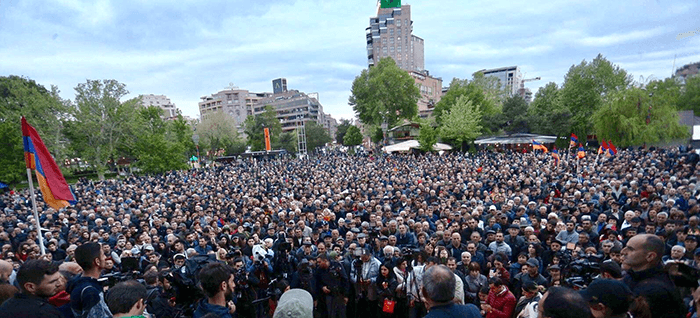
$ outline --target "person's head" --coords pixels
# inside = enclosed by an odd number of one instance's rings
[[[44,260],[29,260],[20,267],[17,273],[17,281],[22,292],[26,294],[30,294],[38,297],[47,298],[52,296],[59,292],[63,285],[62,276],[58,271],[59,269],[58,265]]]
[[[443,265],[437,265],[435,266],[430,266],[423,275],[423,294],[427,300],[433,303],[449,303],[454,298],[454,294],[456,282],[453,272],[450,269]]]
[[[86,272],[96,269],[101,270],[105,268],[105,256],[101,247],[99,243],[89,242],[91,243],[86,243],[78,247],[75,251],[75,259],[79,266]]]
[[[225,297],[233,293],[235,288],[234,275],[231,269],[228,265],[221,263],[211,263],[202,268],[199,274],[199,278],[201,286],[206,296],[211,298],[216,296],[222,292]]]
[[[538,310],[538,318],[591,318],[591,313],[588,304],[582,296],[577,292],[571,289],[562,287],[551,287],[543,296],[539,301]]]
[[[121,282],[110,288],[105,297],[105,302],[113,315],[128,314],[128,316],[138,316],[142,315],[146,307],[145,303],[147,295],[147,290],[145,286],[134,280],[123,282]]]
[[[0,283],[7,283],[9,282],[9,278],[12,274],[13,270],[13,264],[4,260],[0,260]]]
[[[623,262],[622,263],[623,269],[627,270],[640,271],[657,266],[661,262],[661,258],[664,254],[665,248],[664,242],[656,236],[651,234],[640,234],[633,237],[627,242],[627,246],[622,249]]]
[[[330,265],[330,261],[328,256],[325,254],[318,254],[317,259],[317,267],[321,268],[322,269],[328,269]]]
[[[587,301],[593,317],[598,318],[617,316],[624,314],[628,311],[633,301],[633,294],[627,285],[620,281],[611,279],[598,279],[591,283],[586,289],[581,291],[583,298]]]
[[[466,251],[461,253],[461,261],[463,265],[468,266],[471,261],[471,253]]]

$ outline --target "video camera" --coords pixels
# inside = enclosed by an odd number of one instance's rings
[[[564,268],[568,273],[569,277],[564,280],[566,284],[571,287],[583,288],[591,283],[596,276],[600,273],[600,266],[603,260],[602,256],[594,254],[582,256],[582,257],[574,261],[568,263]]]

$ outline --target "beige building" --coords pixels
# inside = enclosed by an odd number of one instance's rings
[[[435,106],[440,100],[442,96],[442,78],[430,76],[429,71],[410,71],[409,74],[414,78],[416,85],[420,90],[421,97],[418,103],[418,109],[420,117],[425,118],[429,117],[432,113]]]
[[[149,94],[147,95],[140,95],[141,98],[141,102],[144,107],[153,106],[160,107],[163,111],[161,118],[168,120],[177,118],[179,111],[169,98],[164,95],[159,95]]]
[[[255,93],[235,87],[231,87],[214,94],[201,97],[201,100],[198,104],[201,118],[204,118],[207,114],[222,111],[230,115],[236,122],[239,133],[243,133],[243,124],[247,117],[253,114],[253,106],[260,101],[273,94],[269,93]]]
[[[370,26],[366,28],[367,51],[368,59],[368,65],[372,66],[377,64],[381,58],[392,57],[398,66],[403,69],[409,71],[421,71],[425,68],[424,61],[424,40],[417,36],[413,35],[413,22],[411,19],[411,9],[410,5],[404,5],[399,8],[378,8],[376,17],[370,17]]]

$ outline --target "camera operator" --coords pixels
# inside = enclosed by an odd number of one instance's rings
[[[122,282],[117,284],[109,290],[106,296],[106,302],[110,310],[115,318],[130,317],[135,318],[140,317],[144,317],[144,313],[146,308],[147,288],[136,281],[132,280],[130,281]]]
[[[29,260],[20,267],[17,273],[17,280],[21,292],[4,302],[0,307],[0,317],[22,317],[35,318],[45,317],[60,318],[61,314],[57,308],[48,303],[48,298],[58,293],[63,283],[61,274],[58,271],[58,266],[47,261],[41,260]]]
[[[176,316],[178,311],[176,310],[174,301],[176,294],[171,282],[173,278],[168,271],[162,271],[157,275],[158,294],[151,296],[149,294],[149,300],[147,304],[148,312],[153,314],[157,318],[171,318]],[[144,280],[146,278],[145,274]]]
[[[308,259],[302,259],[297,271],[293,274],[290,283],[290,287],[294,289],[303,289],[310,293],[316,300],[316,285],[315,276],[313,270],[310,266]]]
[[[349,286],[347,277],[341,265],[334,260],[330,260],[326,254],[321,254],[317,256],[317,269],[314,275],[316,283],[316,295],[317,295],[319,311],[323,317],[338,318],[346,318],[345,307],[348,301],[347,291]]]
[[[257,288],[254,286],[258,286],[259,280],[246,271],[244,258],[240,257],[233,260],[233,270],[235,274],[235,293],[238,305],[237,314],[240,317],[255,317],[255,308],[252,303],[253,301],[257,299]]]
[[[228,265],[221,263],[208,263],[199,273],[199,278],[202,289],[207,297],[200,301],[194,313],[193,318],[199,318],[210,313],[215,314],[222,318],[231,318],[232,314],[236,312],[236,306],[231,298],[236,287],[234,275],[231,269]]]
[[[97,280],[105,266],[105,256],[99,243],[90,242],[79,246],[75,251],[75,259],[78,264],[83,270],[83,274],[69,283],[67,290],[71,295],[71,309],[76,317],[89,318],[96,317],[110,317],[112,316],[104,300],[103,288]]]
[[[353,261],[351,271],[351,280],[354,285],[356,290],[357,312],[357,317],[374,317],[374,311],[376,311],[378,297],[376,289],[374,285],[378,276],[381,263],[377,259],[373,257],[370,250],[366,248],[362,250],[362,254],[360,258]]]

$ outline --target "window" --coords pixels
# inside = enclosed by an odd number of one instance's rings
[[[394,43],[394,39],[392,36],[389,41],[390,45],[393,45]]]
[[[394,36],[394,29],[392,28],[390,29],[389,30],[389,36],[392,37]]]
[[[397,48],[397,53],[399,53],[400,54],[402,50],[401,47],[400,43],[399,46]],[[400,58],[400,55],[399,56]]]
[[[402,20],[401,19],[397,19],[399,20],[396,20],[396,26],[398,27],[402,26],[401,25]]]
[[[388,51],[387,47],[383,47],[383,55],[387,55],[387,49]]]

